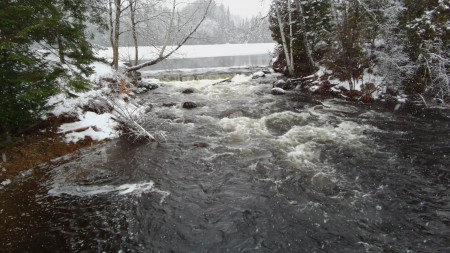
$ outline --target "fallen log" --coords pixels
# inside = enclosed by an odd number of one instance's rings
[[[223,80],[212,84],[213,86],[219,84],[227,82],[231,82],[232,79],[230,78]]]

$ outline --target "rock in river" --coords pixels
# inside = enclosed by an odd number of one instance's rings
[[[182,106],[183,108],[188,109],[192,109],[198,107],[198,105],[196,103],[192,102],[184,102]]]
[[[186,88],[183,92],[182,90],[182,93],[187,94],[189,94],[194,93],[194,89],[190,88],[187,89]]]
[[[265,77],[265,73],[262,71],[258,71],[260,72],[257,72],[252,75],[252,79],[256,79],[260,78]]]
[[[274,88],[271,90],[271,94],[276,95],[284,95],[286,93],[285,90],[284,90],[281,88]]]

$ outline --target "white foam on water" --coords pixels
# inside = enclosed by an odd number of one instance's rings
[[[166,192],[160,191],[154,187],[154,181],[139,183],[131,184],[126,184],[114,186],[112,185],[106,185],[98,186],[94,185],[90,186],[78,185],[74,185],[62,183],[54,183],[53,188],[48,191],[49,196],[61,196],[65,195],[81,197],[87,197],[112,193],[119,195],[128,195],[132,194],[135,195],[139,195],[143,193],[151,192],[155,192],[169,194]]]
[[[304,143],[306,144],[300,144],[295,147],[293,151],[287,153],[287,158],[290,163],[294,165],[298,168],[301,168],[316,169],[316,168],[320,162],[320,150],[317,149],[313,144],[309,143]]]
[[[249,82],[252,78],[252,76],[239,74],[235,76],[231,79],[232,82],[237,83],[244,83]]]
[[[360,125],[354,122],[347,121],[335,126],[327,124],[320,126],[313,126],[309,125],[303,126],[295,126],[272,143],[286,153],[286,159],[293,167],[304,170],[323,170],[325,167],[327,171],[332,172],[326,165],[326,159],[321,157],[322,148],[326,145],[341,146],[359,152],[364,152],[370,148],[364,143],[366,131],[379,131],[375,127],[367,125]]]
[[[377,112],[372,110],[360,114],[359,117],[360,118],[368,118],[366,119],[375,118],[386,118],[392,116],[390,115],[385,113]]]
[[[243,142],[249,139],[250,136],[262,136],[260,135],[266,136],[270,134],[263,121],[246,117],[236,117],[234,118],[224,118],[219,121],[219,125],[225,130],[229,132],[229,140],[232,142]]]
[[[298,113],[290,111],[283,111],[285,112],[280,112],[271,114],[262,118],[262,122],[266,125],[266,127],[273,129],[282,128],[291,128],[292,126],[299,125],[306,125],[311,116],[309,113],[301,112],[303,113]]]

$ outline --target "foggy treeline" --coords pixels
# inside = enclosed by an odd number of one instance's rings
[[[219,44],[262,43],[273,42],[269,28],[269,23],[266,17],[259,15],[248,18],[244,18],[234,14],[225,6],[221,4],[213,4],[206,18],[196,33],[196,35],[186,42],[186,45]],[[142,20],[139,22],[138,35],[139,37],[138,42],[139,46],[147,46],[162,45],[165,37],[160,35],[165,33],[165,21],[170,14],[170,6],[162,3],[165,1],[148,1],[150,4],[144,8],[136,11],[136,20]],[[122,25],[124,28],[121,35],[120,46],[133,46],[133,37],[131,31],[131,25],[128,17],[122,17]],[[109,40],[109,35],[107,31],[99,32],[98,27],[93,25],[90,29],[92,34],[92,42],[100,46],[111,46]],[[195,2],[181,7],[178,11],[180,16],[187,16],[191,15],[197,11]],[[123,16],[129,15],[128,12],[124,12]]]

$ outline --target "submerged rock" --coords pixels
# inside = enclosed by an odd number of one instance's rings
[[[274,95],[284,95],[286,93],[285,90],[284,90],[281,88],[274,88],[271,90],[271,94]]]
[[[159,85],[155,83],[148,83],[144,81],[142,81],[138,83],[138,87],[147,89],[148,90],[153,90],[159,88]]]
[[[183,108],[188,109],[192,109],[198,107],[198,105],[196,103],[192,102],[184,102],[182,106]]]
[[[160,84],[154,83],[150,83],[140,80],[138,80],[135,84],[135,85],[137,88],[136,93],[140,94],[141,93],[147,92],[147,91],[156,89],[160,87]]]
[[[190,94],[194,93],[194,89],[190,88],[187,88],[189,89],[185,89],[185,90],[181,92],[184,94]]]
[[[286,83],[286,81],[282,79],[280,79],[276,81],[273,83],[273,88],[277,87],[279,88],[283,88]]]
[[[290,80],[279,79],[273,83],[273,88],[281,88],[285,90],[290,90],[295,88],[295,84]]]
[[[194,143],[193,146],[200,148],[207,148],[209,145],[206,143]]]
[[[161,106],[166,107],[173,107],[177,105],[176,103],[165,103]]]

